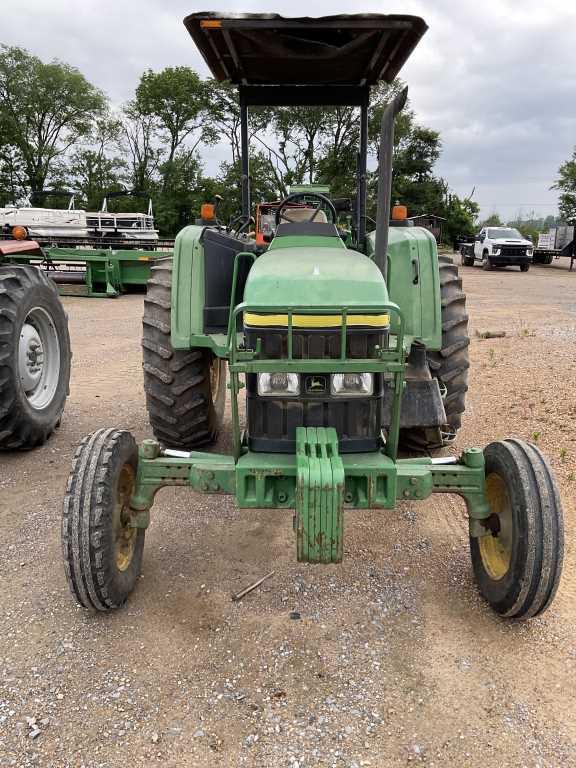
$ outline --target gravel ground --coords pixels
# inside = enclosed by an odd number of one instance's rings
[[[277,511],[238,511],[231,501],[170,488],[159,494],[148,531],[142,580],[125,609],[109,615],[89,615],[74,604],[68,592],[61,563],[59,531],[62,496],[74,447],[84,434],[106,424],[129,428],[140,439],[147,435],[139,346],[142,297],[131,295],[115,301],[65,298],[75,351],[71,394],[62,427],[49,444],[33,453],[0,457],[0,766],[88,767],[141,766],[384,767],[417,764],[498,768],[576,766],[575,495],[576,274],[558,266],[532,268],[528,274],[462,268],[473,332],[506,330],[506,338],[471,341],[472,371],[468,410],[457,448],[511,435],[536,440],[552,460],[562,491],[567,527],[567,561],[558,597],[544,617],[523,624],[498,620],[477,595],[471,574],[463,503],[449,496],[399,506],[395,511],[347,513],[344,563],[340,566],[297,565],[290,516]],[[276,575],[237,604],[229,596],[274,568]]]

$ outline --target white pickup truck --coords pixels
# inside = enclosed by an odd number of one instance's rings
[[[517,229],[509,227],[483,227],[476,237],[474,243],[461,243],[460,250],[463,265],[473,266],[479,261],[484,269],[489,270],[497,267],[518,266],[522,272],[527,272],[532,261],[534,248],[532,242],[523,237]]]

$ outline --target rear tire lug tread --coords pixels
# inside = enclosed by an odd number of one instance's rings
[[[207,349],[173,349],[171,345],[171,291],[172,269],[171,259],[167,259],[160,264],[156,264],[153,269],[144,306],[143,329],[143,353],[144,385],[149,419],[156,438],[166,447],[186,450],[215,441],[223,414],[225,391],[225,376],[223,371],[216,402],[213,406],[210,388],[210,368],[213,354]]]

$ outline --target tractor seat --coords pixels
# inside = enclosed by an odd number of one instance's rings
[[[286,208],[282,213],[283,219],[289,220],[291,222],[300,222],[307,221],[311,216],[314,210],[313,208],[307,207],[296,207],[292,208]],[[316,215],[313,223],[327,223],[327,218],[324,211],[320,210]]]
[[[340,238],[340,234],[335,224],[326,222],[319,222],[299,221],[297,222],[285,222],[278,225],[275,234],[276,238],[295,236],[312,236],[333,237]]]
[[[309,222],[309,220],[315,208],[307,207],[285,208],[282,214],[283,219],[289,219],[289,221],[283,220],[277,227],[275,237],[292,236],[296,235],[305,236],[314,235],[319,236],[336,237],[340,236],[335,224],[328,222],[326,214],[323,210],[319,210],[314,220]]]

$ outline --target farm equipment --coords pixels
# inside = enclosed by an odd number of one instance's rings
[[[534,263],[550,265],[554,259],[558,259],[563,256],[570,258],[570,271],[572,271],[574,263],[576,259],[576,246],[575,227],[565,225],[552,228],[546,233],[540,235],[533,257]]]
[[[0,241],[0,450],[25,450],[43,444],[60,423],[68,391],[71,357],[67,319],[54,285],[43,271],[34,266],[6,262],[19,254],[33,256],[42,253],[36,242]]]
[[[15,251],[5,256],[8,262],[18,264],[29,264],[41,270],[56,284],[61,295],[114,298],[136,287],[145,287],[149,278],[151,266],[157,259],[172,255],[173,242],[167,241],[163,244],[166,250],[125,249],[126,243],[120,243],[116,246],[94,248],[59,248],[43,247],[35,250],[26,248],[22,251]],[[25,245],[29,245],[31,241],[22,241]]]
[[[122,197],[144,197],[141,193],[128,191],[110,192],[103,201],[100,212],[92,213],[74,209],[74,193],[53,190],[43,194],[62,196],[66,195],[70,198],[67,210],[25,207],[0,209],[0,229],[11,241],[28,243],[24,248],[7,249],[4,259],[5,263],[30,264],[45,272],[58,286],[61,295],[100,297],[115,297],[137,286],[145,287],[150,276],[150,266],[158,258],[167,256],[173,251],[174,240],[159,241],[152,214],[152,201],[148,198],[148,213],[109,213],[107,199]]]
[[[406,90],[391,100],[382,115],[376,231],[366,232],[366,165],[370,87],[380,80],[391,83],[427,28],[422,19],[410,16],[359,15],[288,19],[275,15],[225,15],[204,12],[186,17],[186,26],[216,78],[238,84],[241,111],[243,227],[234,231],[216,226],[188,226],[177,237],[173,256],[153,265],[143,317],[144,376],[148,413],[155,437],[137,445],[130,431],[102,428],[86,437],[77,449],[64,503],[62,533],[65,570],[73,597],[85,608],[107,611],[122,605],[137,582],[155,494],[163,487],[177,485],[216,495],[233,494],[241,508],[293,510],[297,557],[301,563],[339,563],[343,556],[343,521],[345,509],[381,509],[383,525],[398,501],[420,501],[435,493],[454,493],[466,500],[473,568],[482,596],[504,617],[531,617],[544,611],[556,593],[562,564],[563,536],[561,504],[550,467],[537,447],[514,438],[464,450],[457,456],[430,456],[430,450],[452,443],[461,422],[467,385],[469,340],[464,296],[457,268],[448,257],[438,256],[435,239],[426,229],[409,226],[400,208],[389,222],[394,120],[406,101]],[[274,235],[270,242],[258,242],[244,231],[251,223],[247,107],[261,105],[342,105],[360,108],[360,147],[352,245],[348,248],[337,229],[334,203],[322,193],[303,191],[283,200],[274,210]],[[228,368],[233,449],[230,455],[197,450],[215,441],[223,420]],[[399,459],[400,444],[425,450],[425,455]],[[246,429],[241,430],[240,392],[246,388]]]

